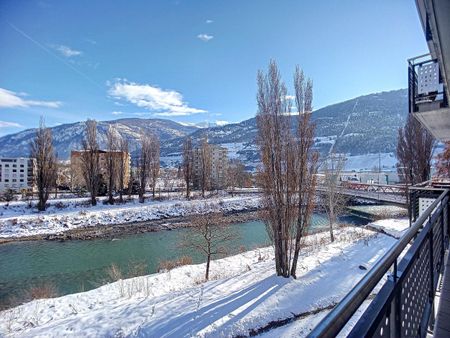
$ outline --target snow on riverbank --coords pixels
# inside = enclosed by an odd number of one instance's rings
[[[235,212],[256,209],[259,205],[261,199],[257,196],[240,196],[236,197],[219,197],[206,199],[188,200],[149,201],[143,204],[138,203],[118,205],[98,205],[94,207],[71,206],[61,209],[54,209],[41,213],[27,213],[26,205],[22,202],[23,215],[12,215],[5,211],[0,217],[0,238],[14,238],[37,235],[57,234],[70,229],[100,225],[111,225],[138,222],[205,213],[213,210],[225,212]]]
[[[360,280],[367,271],[359,269],[360,265],[371,266],[397,241],[392,237],[353,227],[336,230],[336,241],[330,244],[327,233],[316,234],[307,237],[306,246],[302,251],[297,272],[298,279],[285,279],[274,275],[273,248],[262,248],[211,262],[211,271],[214,281],[202,282],[205,264],[182,266],[171,271],[115,282],[87,292],[46,300],[36,300],[13,309],[0,312],[0,333],[13,337],[58,337],[69,336],[122,337],[126,336],[151,337],[220,337],[249,334],[250,330],[263,327],[272,321],[289,318],[296,315],[335,304]],[[307,320],[302,324],[305,329],[302,334],[306,334],[316,321]]]

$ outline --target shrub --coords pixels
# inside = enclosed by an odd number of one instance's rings
[[[122,273],[120,269],[117,265],[113,263],[107,270],[107,274],[111,282],[114,282],[122,279],[123,277]]]
[[[10,202],[14,200],[15,200],[14,191],[11,189],[7,189],[1,196],[1,200],[6,202]]]
[[[26,299],[34,300],[37,299],[42,299],[53,298],[58,296],[58,291],[55,285],[51,283],[47,282],[46,283],[42,283],[38,285],[33,286],[29,289],[26,292]]]
[[[144,261],[132,261],[128,263],[128,278],[142,276],[142,275],[146,275],[148,271],[146,262]]]
[[[177,259],[173,260],[171,260],[161,261],[158,266],[158,272],[170,271],[171,270],[177,267],[192,264],[192,257],[188,256],[183,256]]]

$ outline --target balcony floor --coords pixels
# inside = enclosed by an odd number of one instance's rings
[[[439,302],[436,320],[433,337],[450,337],[450,260],[448,254],[446,258],[446,263],[444,268],[444,272],[442,280],[442,286],[440,292]]]

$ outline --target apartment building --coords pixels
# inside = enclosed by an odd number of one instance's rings
[[[130,174],[130,166],[131,160],[129,152],[118,151],[108,152],[110,151],[99,150],[98,153],[99,155],[100,173],[106,181],[107,174],[108,162],[109,154],[113,153],[112,154],[117,167],[122,160],[124,166],[124,187],[128,186]],[[83,150],[72,150],[70,163],[72,175],[72,188],[79,187],[84,187],[85,183],[82,172],[82,158]],[[118,184],[118,176],[116,179],[116,187]]]
[[[207,169],[209,172],[209,185],[211,189],[221,189],[226,187],[227,172],[228,164],[228,151],[226,148],[216,145],[208,144],[207,147],[206,154],[210,159],[207,164]],[[193,149],[193,183],[195,188],[199,188],[200,184],[201,177],[202,171],[202,148],[198,147]]]
[[[16,191],[20,191],[25,189],[29,190],[34,189],[35,185],[35,180],[36,164],[35,159],[31,158],[24,158],[0,158],[0,192],[3,192],[9,189]]]

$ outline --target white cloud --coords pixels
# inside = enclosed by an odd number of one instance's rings
[[[201,34],[197,35],[197,37],[198,38],[203,41],[206,42],[207,42],[212,39],[213,39],[213,36],[212,35],[204,34]]]
[[[210,24],[214,22],[213,20],[208,19],[207,21],[206,19],[206,24]]]
[[[230,123],[229,121],[221,120],[216,120],[215,123],[217,126],[222,126],[226,125]]]
[[[23,126],[19,124],[14,122],[0,121],[0,128],[15,127],[21,127]]]
[[[114,111],[110,114],[115,115],[120,115],[124,113],[119,111],[118,111]]]
[[[293,95],[286,95],[285,98],[287,100],[294,100],[297,98]]]
[[[1,88],[0,89],[0,108],[26,108],[32,106],[44,107],[51,108],[58,108],[62,105],[60,101],[46,101],[26,100],[19,96],[26,96],[23,94],[17,93]]]
[[[119,79],[117,82],[112,85],[108,92],[112,96],[117,99],[122,99],[141,107],[145,108],[150,111],[159,116],[183,116],[206,112],[205,110],[189,107],[187,103],[183,100],[181,93],[173,90],[165,90],[155,86],[144,84],[143,85]]]
[[[83,52],[73,49],[70,47],[63,45],[52,45],[51,47],[55,49],[57,51],[62,55],[68,58],[76,56],[79,56],[83,54]]]

